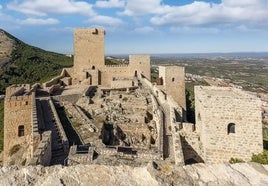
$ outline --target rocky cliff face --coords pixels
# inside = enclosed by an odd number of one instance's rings
[[[10,61],[11,55],[12,52],[15,46],[15,42],[12,38],[8,37],[8,36],[4,31],[0,29],[0,67],[4,64]]]
[[[55,186],[60,185],[142,185],[148,185],[152,186],[157,185],[213,185],[268,185],[268,166],[253,163],[229,164],[206,165],[202,164],[197,164],[180,167],[175,167],[168,165],[156,166],[151,163],[146,167],[137,167],[135,168],[127,166],[116,166],[94,165],[80,165],[65,167],[59,166],[43,167],[39,166],[33,167],[2,167],[0,170],[0,185],[51,185]]]

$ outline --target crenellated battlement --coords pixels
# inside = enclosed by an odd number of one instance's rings
[[[120,67],[129,67],[129,65],[127,64],[124,64],[120,65],[105,65],[105,67],[111,68],[115,67],[113,68]]]
[[[31,87],[30,84],[15,84],[17,85],[12,85],[6,88],[6,97],[19,96],[25,94],[25,92],[29,91]]]

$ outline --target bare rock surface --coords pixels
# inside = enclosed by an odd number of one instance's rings
[[[172,165],[160,165],[156,166],[151,163],[144,167],[116,166],[94,165],[80,165],[65,167],[59,166],[44,167],[40,166],[18,167],[14,166],[10,167],[4,167],[0,168],[0,185],[41,185],[45,186],[70,185],[132,185],[148,185],[152,186],[157,185],[237,185],[241,185],[245,186],[250,185],[268,185],[268,166],[252,163],[226,164],[217,164],[213,165],[197,164],[179,167],[175,167]]]
[[[0,65],[1,67],[4,63],[9,62],[10,58],[11,58],[11,54],[14,48],[15,44],[14,40],[7,36],[5,32],[4,31],[0,29]]]

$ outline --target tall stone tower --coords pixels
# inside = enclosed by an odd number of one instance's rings
[[[185,74],[184,67],[176,66],[159,66],[159,77],[163,83],[164,89],[167,94],[172,96],[175,101],[186,111],[186,107],[185,88]]]
[[[32,149],[30,145],[32,137],[31,138],[32,132],[32,117],[33,105],[35,105],[35,97],[33,92],[27,95],[23,93],[25,90],[29,90],[30,85],[26,85],[18,86],[14,85],[7,88],[6,91],[6,96],[4,106],[4,146],[3,161],[4,165],[14,164],[10,158],[13,154],[21,150],[22,153],[20,159],[22,160],[31,157],[32,153]]]
[[[196,125],[196,130],[200,135],[200,139],[203,147],[202,148],[201,156],[205,163],[216,163],[227,162],[232,158],[238,158],[247,161],[251,160],[253,154],[261,153],[263,151],[262,130],[261,105],[261,101],[260,99],[241,90],[229,87],[196,86],[195,89],[195,103]]]
[[[85,28],[81,28],[79,29],[75,29],[74,32],[74,74],[78,74],[86,70],[90,70],[101,69],[104,65],[105,64],[104,59],[104,37],[105,33],[104,29],[96,28],[90,28],[92,29]]]

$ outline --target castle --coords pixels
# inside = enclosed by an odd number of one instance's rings
[[[14,164],[51,165],[59,163],[72,164],[97,162],[106,163],[120,161],[125,162],[126,158],[138,164],[154,160],[163,160],[180,165],[187,163],[199,162],[212,163],[227,162],[232,158],[240,158],[246,161],[251,159],[252,154],[260,153],[263,149],[262,139],[261,104],[260,99],[238,89],[227,87],[207,87],[201,86],[195,87],[196,124],[187,122],[186,113],[185,84],[184,80],[185,74],[183,67],[175,66],[160,66],[157,84],[151,82],[150,61],[150,55],[129,55],[129,65],[105,65],[104,58],[104,42],[105,30],[94,28],[92,29],[75,29],[74,36],[74,67],[64,69],[60,75],[41,85],[14,85],[6,88],[4,128],[4,152],[3,159],[4,165]],[[61,107],[68,112],[65,122],[78,123],[73,129],[78,137],[74,140],[74,136],[63,122]]]

